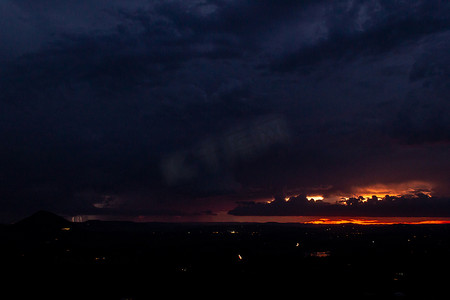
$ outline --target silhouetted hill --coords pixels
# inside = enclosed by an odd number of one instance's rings
[[[43,229],[59,229],[70,226],[72,223],[62,217],[50,212],[46,211],[38,211],[32,215],[14,224],[13,226],[18,229],[36,230]]]

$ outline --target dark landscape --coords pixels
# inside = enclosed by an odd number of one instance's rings
[[[48,212],[41,211],[12,225],[2,225],[1,230],[1,262],[3,273],[9,274],[6,282],[23,284],[21,288],[13,290],[16,299],[31,291],[36,295],[66,299],[149,299],[162,292],[167,296],[205,296],[211,293],[230,296],[244,292],[254,296],[273,295],[280,296],[285,295],[342,296],[364,299],[406,299],[447,295],[448,271],[450,267],[450,225],[359,225],[351,224],[327,225],[268,223],[143,223],[104,221],[88,221],[81,223],[74,223]]]

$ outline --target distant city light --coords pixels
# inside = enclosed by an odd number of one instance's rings
[[[75,223],[83,222],[83,216],[74,216],[71,218],[72,222],[77,222]]]
[[[310,255],[312,257],[316,257],[320,258],[329,257],[331,253],[329,252],[331,251],[318,251],[314,252],[311,252]]]

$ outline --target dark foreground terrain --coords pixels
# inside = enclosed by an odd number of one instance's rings
[[[320,225],[267,223],[263,224],[178,224],[87,221],[83,223],[72,223],[50,213],[40,212],[16,224],[0,226],[1,246],[0,260],[4,277],[2,281],[2,299],[125,299],[184,298],[192,296],[203,298],[244,297],[267,297],[307,299],[346,297],[361,299],[437,299],[450,297],[450,225]]]

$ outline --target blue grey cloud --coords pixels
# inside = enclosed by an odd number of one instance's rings
[[[294,190],[307,186],[333,186],[335,190],[346,191],[350,183],[367,184],[382,181],[392,182],[417,179],[434,181],[444,194],[449,162],[445,152],[448,146],[449,38],[450,27],[449,4],[443,1],[262,1],[28,1],[2,1],[0,19],[0,89],[0,152],[5,162],[1,167],[1,200],[6,210],[13,212],[43,207],[69,212],[102,213],[106,208],[92,205],[107,194],[125,199],[106,209],[128,212],[178,210],[195,203],[200,211],[217,209],[213,204],[203,208],[199,199],[208,196],[222,196],[216,207],[229,207],[236,198],[267,197],[283,187]],[[168,183],[160,165],[170,153],[192,153],[196,147],[219,139],[240,126],[274,115],[278,116],[289,132],[289,139],[225,167],[199,169],[192,180],[173,185]]]

